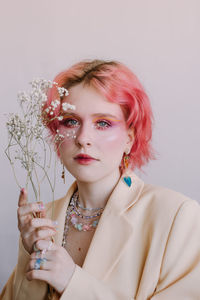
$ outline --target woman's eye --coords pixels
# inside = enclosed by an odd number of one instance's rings
[[[64,119],[61,123],[65,126],[69,128],[72,128],[77,126],[78,125],[78,121],[74,119]]]
[[[110,127],[112,125],[107,121],[101,120],[96,122],[96,127],[99,129],[105,129]]]

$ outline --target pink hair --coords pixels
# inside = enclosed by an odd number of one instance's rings
[[[74,65],[70,68],[58,74],[53,80],[61,87],[69,88],[82,82],[83,83],[94,87],[111,102],[119,104],[124,112],[128,128],[132,127],[134,130],[135,139],[129,156],[129,168],[133,170],[137,167],[139,169],[151,159],[155,158],[150,142],[152,137],[152,126],[153,116],[149,99],[137,77],[126,66],[121,63],[114,61],[92,60],[94,61],[82,61]],[[54,100],[59,98],[58,93],[54,86],[49,92],[47,102],[44,109]],[[48,127],[54,136],[59,125],[59,122],[56,120],[49,123]],[[125,165],[122,162],[121,166],[122,172]],[[57,108],[57,114],[59,114],[60,108]]]

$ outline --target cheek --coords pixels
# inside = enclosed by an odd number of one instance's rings
[[[76,134],[76,130],[72,129],[67,129],[64,127],[60,126],[59,129],[59,133],[62,137],[61,141],[61,145],[69,144],[73,141],[74,141],[75,138],[77,133]]]
[[[125,143],[125,138],[126,138],[125,134],[123,130],[117,129],[119,130],[113,130],[110,132],[103,135],[103,133],[101,137],[101,138],[98,139],[98,143],[101,144],[101,148],[119,149],[124,147]]]

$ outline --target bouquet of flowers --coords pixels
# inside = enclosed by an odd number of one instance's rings
[[[52,145],[61,145],[64,136],[60,134],[58,129],[52,144],[50,141],[48,132],[46,129],[46,125],[56,119],[60,121],[63,117],[62,113],[66,111],[68,108],[75,109],[75,107],[65,102],[61,105],[61,97],[68,95],[68,90],[62,87],[58,87],[57,83],[49,80],[39,79],[35,79],[30,83],[32,88],[30,92],[20,91],[17,96],[20,107],[20,113],[9,113],[6,124],[8,132],[8,145],[6,148],[5,152],[12,168],[16,182],[19,188],[31,186],[35,196],[36,201],[40,201],[41,193],[41,184],[46,178],[52,193],[52,197],[54,201],[56,166],[56,153],[55,149],[52,149]],[[56,88],[59,96],[56,100],[52,101],[49,106],[46,107],[47,96],[49,91],[52,87]],[[17,176],[16,167],[19,163],[25,172],[25,183],[21,184],[19,179]],[[58,107],[60,112],[58,115],[54,113]],[[54,159],[53,158],[53,152],[55,152]],[[54,174],[52,180],[52,173]],[[53,166],[53,173],[52,170],[52,164]]]

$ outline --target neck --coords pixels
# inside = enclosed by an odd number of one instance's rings
[[[84,207],[91,208],[105,207],[108,200],[112,192],[119,180],[120,176],[120,171],[111,174],[95,182],[88,182],[78,181],[77,179],[77,183],[79,194],[79,200],[80,204]]]

